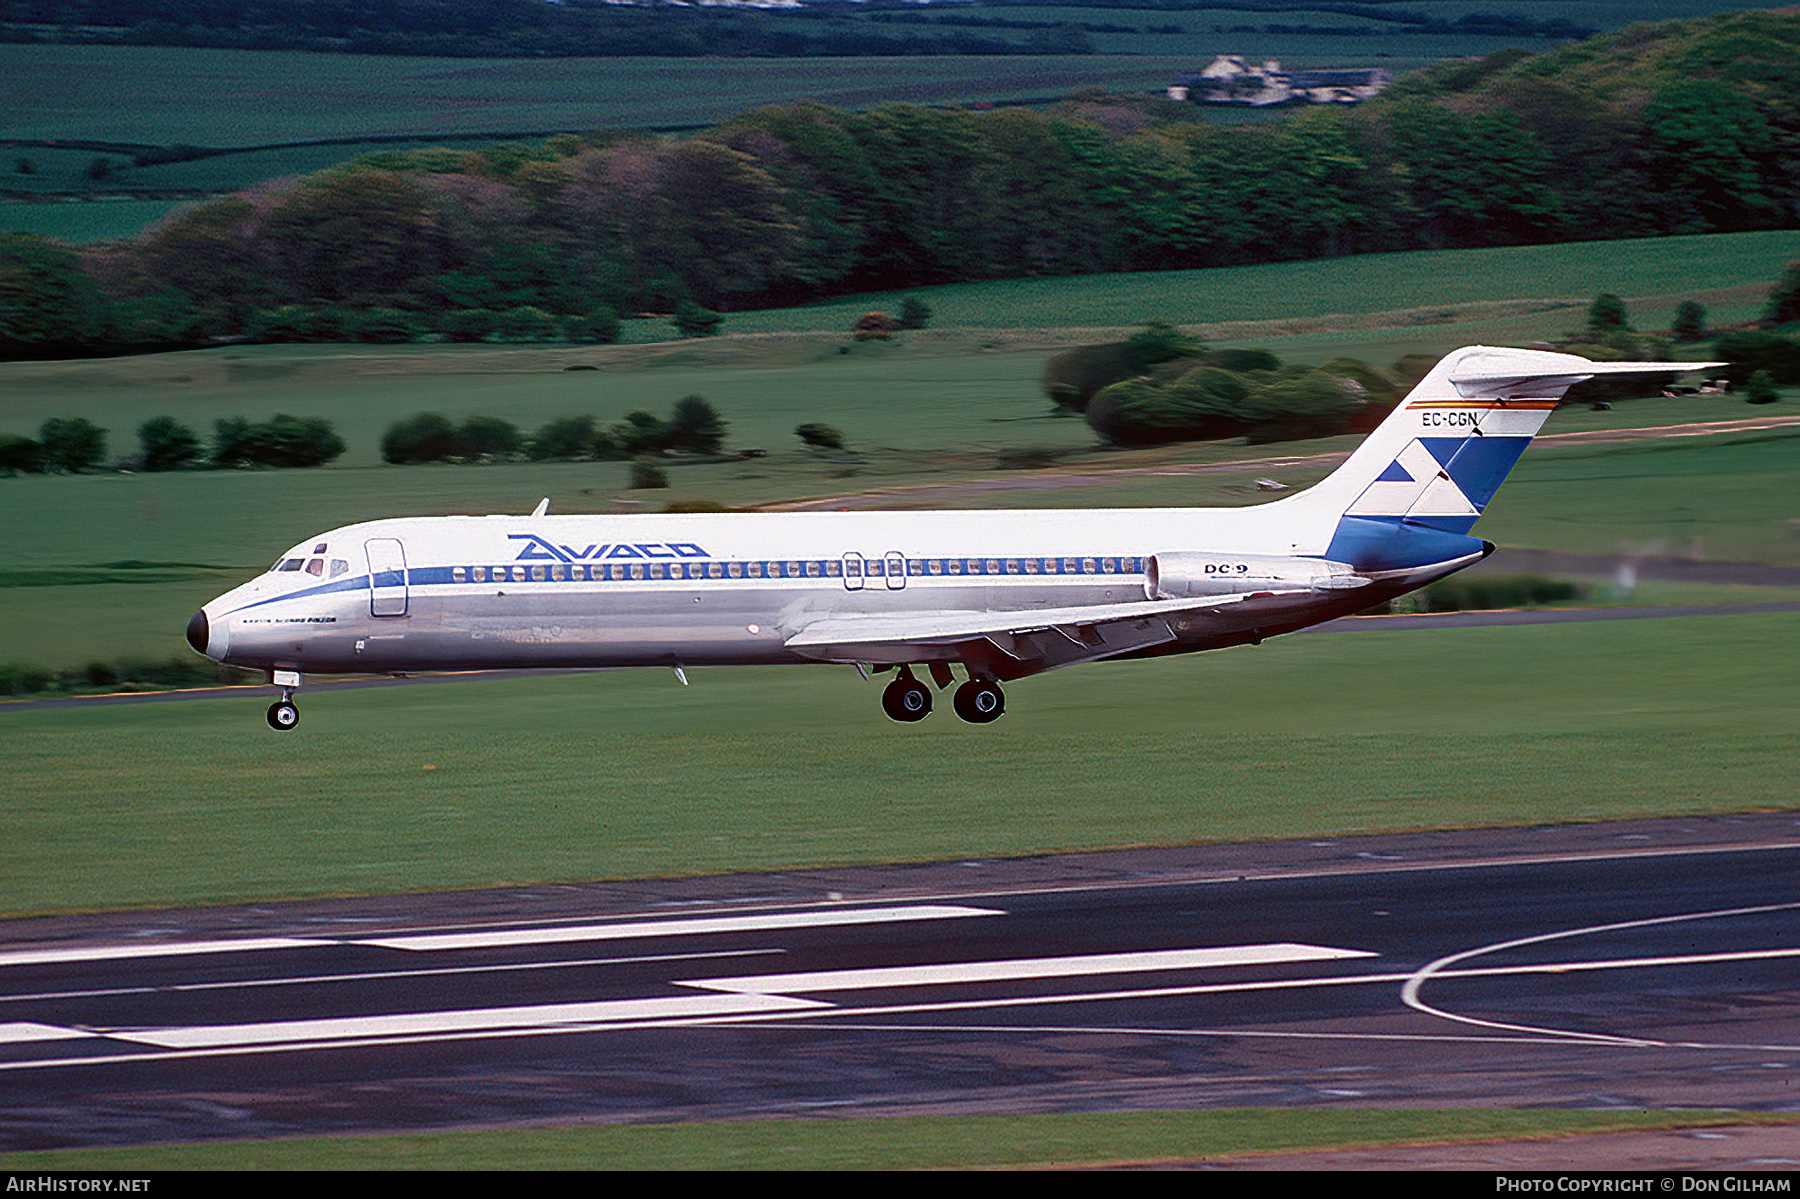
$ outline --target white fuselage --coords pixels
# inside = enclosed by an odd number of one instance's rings
[[[818,661],[784,646],[788,635],[823,616],[880,616],[922,611],[1019,612],[1133,604],[1148,599],[1145,574],[1154,555],[1204,549],[1212,557],[1319,554],[1326,546],[1305,544],[1280,502],[1245,509],[449,517],[389,519],[348,526],[310,538],[284,555],[269,572],[206,605],[213,657],[239,666],[324,673],[571,666],[747,664]],[[1288,595],[1210,615],[1170,650],[1225,643],[1247,628],[1304,621],[1302,608],[1343,605],[1343,596],[1310,594],[1302,601]],[[1358,607],[1379,598],[1363,592]]]

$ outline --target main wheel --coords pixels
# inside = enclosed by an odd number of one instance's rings
[[[271,728],[281,731],[292,730],[299,722],[300,716],[296,704],[283,700],[272,704],[267,711],[267,720]]]
[[[972,723],[987,723],[996,719],[1003,713],[1005,705],[1004,695],[997,683],[984,679],[972,679],[958,688],[953,697],[954,708],[959,718]]]
[[[883,691],[882,702],[884,710],[891,719],[903,722],[915,722],[923,719],[931,712],[932,697],[928,688],[917,680],[907,677],[895,680]]]

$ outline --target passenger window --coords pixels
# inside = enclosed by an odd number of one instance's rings
[[[472,568],[472,575],[473,581],[478,583],[485,582],[487,573],[486,568],[477,566],[479,567]]]
[[[742,567],[740,563],[734,562],[728,565],[727,572],[729,577],[736,578],[742,577]]]
[[[534,581],[544,581],[547,576],[546,568],[542,565],[531,567],[531,579]]]
[[[1002,573],[1001,566],[999,560],[988,560],[986,564],[986,573],[990,575],[997,575]]]
[[[553,581],[562,581],[566,578],[567,568],[562,565],[555,565],[551,567],[551,577]]]

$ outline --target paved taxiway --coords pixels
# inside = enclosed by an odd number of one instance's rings
[[[1800,817],[1789,814],[1144,851],[1038,859],[9,921],[0,932],[0,1149],[577,1120],[659,1120],[768,1115],[1059,1110],[1264,1104],[1523,1105],[1787,1108],[1800,1087]]]

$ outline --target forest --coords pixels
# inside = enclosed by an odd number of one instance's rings
[[[193,207],[133,241],[73,251],[19,234],[0,239],[0,339],[15,356],[90,346],[249,340],[612,340],[620,316],[760,308],[955,281],[1219,266],[1399,250],[1490,246],[1794,227],[1800,210],[1800,14],[1751,12],[1621,31],[1540,55],[1507,53],[1409,76],[1376,101],[1237,128],[1192,121],[1161,99],[1091,93],[1049,110],[971,111],[892,103],[854,112],[808,103],[758,109],[686,137],[573,134],[476,150],[429,149],[378,153],[305,178],[267,184]]]

